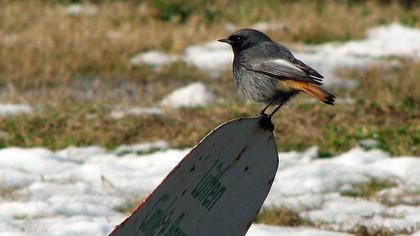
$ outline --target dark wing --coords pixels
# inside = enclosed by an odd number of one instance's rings
[[[282,45],[271,42],[263,42],[253,47],[248,49],[246,54],[243,54],[243,61],[239,63],[243,67],[254,72],[263,74],[281,79],[288,79],[301,81],[319,85],[321,85],[323,76],[299,60],[295,58],[289,50]]]
[[[321,81],[324,77],[316,71],[307,65],[305,64],[301,61],[295,58],[294,57],[291,61],[292,63],[301,69],[308,73],[308,75],[312,77],[321,79]]]

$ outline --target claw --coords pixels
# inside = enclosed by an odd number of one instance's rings
[[[271,117],[266,114],[262,114],[264,115],[261,115],[261,118],[259,122],[261,128],[263,128],[265,130],[270,130],[272,132],[274,129],[274,125],[271,120]]]

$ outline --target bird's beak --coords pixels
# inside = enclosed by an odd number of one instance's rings
[[[217,41],[230,44],[234,43],[230,40],[228,39],[227,39],[220,39]]]

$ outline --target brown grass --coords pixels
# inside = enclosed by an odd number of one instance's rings
[[[157,49],[170,52],[180,52],[188,45],[209,40],[213,40],[226,35],[225,24],[231,22],[240,27],[248,27],[254,23],[262,21],[272,22],[275,26],[269,33],[277,40],[289,42],[322,42],[328,40],[345,40],[362,37],[366,29],[379,23],[387,23],[395,21],[402,21],[414,26],[419,26],[417,19],[420,14],[420,8],[416,7],[408,11],[404,10],[397,4],[382,5],[375,1],[370,1],[366,4],[347,4],[332,2],[325,4],[313,1],[308,2],[268,1],[263,5],[258,1],[250,1],[245,4],[223,0],[218,0],[211,4],[199,1],[190,3],[193,8],[184,23],[180,23],[175,20],[163,22],[159,17],[166,8],[159,7],[152,1],[146,1],[138,4],[134,2],[106,2],[96,5],[97,13],[92,15],[84,14],[73,16],[65,13],[66,5],[47,1],[6,1],[0,10],[0,38],[15,38],[1,45],[0,80],[2,84],[9,83],[18,88],[41,87],[64,84],[80,75],[114,75],[141,81],[148,79],[148,75],[141,70],[131,67],[128,62],[129,58],[139,52],[151,49]]]
[[[361,79],[359,88],[353,91],[337,91],[339,97],[352,97],[356,100],[354,105],[338,104],[333,107],[309,100],[309,96],[302,95],[280,110],[274,119],[276,127],[275,134],[280,150],[301,149],[313,145],[320,145],[323,153],[330,155],[347,150],[357,144],[360,139],[373,138],[378,140],[381,147],[395,154],[411,154],[418,155],[420,150],[415,147],[419,144],[420,122],[418,118],[420,109],[417,93],[419,86],[417,82],[418,64],[407,63],[403,68],[386,70],[379,66],[365,72],[351,72]],[[110,147],[120,144],[165,139],[174,147],[185,147],[194,145],[207,133],[223,121],[237,117],[257,114],[261,106],[256,104],[248,104],[236,94],[232,80],[208,81],[210,88],[228,101],[224,103],[216,103],[207,108],[169,110],[162,116],[130,117],[120,120],[114,120],[107,118],[113,106],[99,101],[88,106],[82,102],[65,100],[43,108],[42,112],[13,119],[0,118],[0,128],[9,134],[7,139],[2,141],[4,146],[13,145],[31,146],[41,145],[59,148],[72,144],[80,145],[101,144]],[[151,86],[163,87],[161,83],[155,82]],[[162,93],[155,96],[163,96],[165,89],[161,89]]]
[[[262,223],[271,225],[292,226],[297,226],[305,224],[309,224],[306,222],[299,217],[298,213],[297,213],[286,208],[275,208],[273,209],[263,209],[258,215],[255,221],[257,223]]]
[[[350,72],[352,76],[360,79],[359,88],[353,91],[336,91],[339,98],[352,97],[355,101],[354,105],[338,104],[332,107],[319,102],[311,101],[309,96],[302,95],[283,107],[274,118],[277,143],[280,150],[301,149],[313,145],[319,145],[323,155],[330,155],[347,150],[357,144],[360,139],[374,138],[379,141],[380,147],[394,154],[419,155],[420,150],[415,147],[419,144],[420,119],[420,102],[416,92],[420,90],[416,75],[420,72],[419,65],[406,62],[401,68],[385,69],[381,67],[374,67],[365,72],[356,71]],[[100,101],[79,101],[75,98],[56,101],[41,107],[42,111],[33,115],[14,118],[0,118],[0,129],[8,133],[7,138],[0,139],[0,144],[4,146],[14,145],[25,146],[41,145],[54,148],[61,148],[71,144],[82,145],[99,144],[110,147],[121,144],[166,139],[175,147],[188,147],[193,145],[220,123],[235,117],[256,115],[261,108],[261,105],[247,102],[235,92],[231,78],[220,81],[208,80],[207,85],[220,97],[227,100],[223,103],[215,103],[206,108],[168,110],[163,116],[129,117],[119,120],[108,119],[109,112],[115,105],[110,100]],[[149,84],[152,95],[157,100],[164,96],[172,86],[166,87],[162,85],[162,79],[158,77]]]
[[[196,8],[181,22],[178,16],[162,21],[163,9],[150,0],[138,4],[130,1],[120,2],[105,2],[95,5],[98,13],[72,16],[65,13],[66,4],[46,1],[7,1],[0,10],[0,100],[5,101],[16,101],[29,103],[39,111],[33,115],[14,118],[0,118],[0,129],[8,134],[0,136],[0,146],[31,146],[40,145],[56,149],[72,145],[84,145],[97,144],[112,147],[120,144],[165,139],[174,147],[190,147],[221,122],[237,117],[257,114],[262,106],[252,103],[248,103],[236,94],[231,78],[231,72],[227,71],[219,80],[210,79],[207,75],[182,63],[176,63],[157,72],[145,67],[132,67],[127,60],[137,53],[151,49],[156,49],[178,54],[188,45],[223,37],[228,33],[224,27],[228,21],[242,28],[263,21],[273,22],[274,26],[269,32],[276,40],[290,42],[322,42],[328,40],[345,40],[362,37],[366,29],[377,24],[397,21],[419,27],[420,6],[406,11],[397,4],[383,4],[377,1],[370,1],[366,4],[316,1],[305,2],[295,1],[268,1],[262,5],[259,1],[249,1],[240,4],[223,0],[216,0],[206,13],[200,1],[194,2]],[[379,65],[366,71],[346,71],[342,74],[360,79],[360,87],[352,91],[335,91],[339,98],[350,97],[356,99],[353,105],[339,104],[333,107],[311,102],[308,96],[302,95],[283,108],[275,117],[277,143],[280,150],[302,149],[312,145],[320,145],[322,155],[330,155],[347,150],[366,137],[378,139],[380,146],[394,154],[419,155],[419,104],[417,76],[420,72],[419,63],[401,60],[401,68]],[[205,82],[225,103],[216,102],[207,108],[172,110],[160,117],[128,117],[121,120],[108,119],[109,112],[117,107],[136,106],[152,106],[169,92],[178,87],[197,80]]]

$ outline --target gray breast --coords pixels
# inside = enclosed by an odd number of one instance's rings
[[[274,104],[282,103],[288,100],[291,95],[291,91],[286,91],[285,89],[280,87],[279,79],[274,78],[247,70],[243,67],[233,65],[233,73],[235,84],[237,88],[241,93],[245,94],[248,98],[261,103],[269,103],[270,101],[275,100]]]

